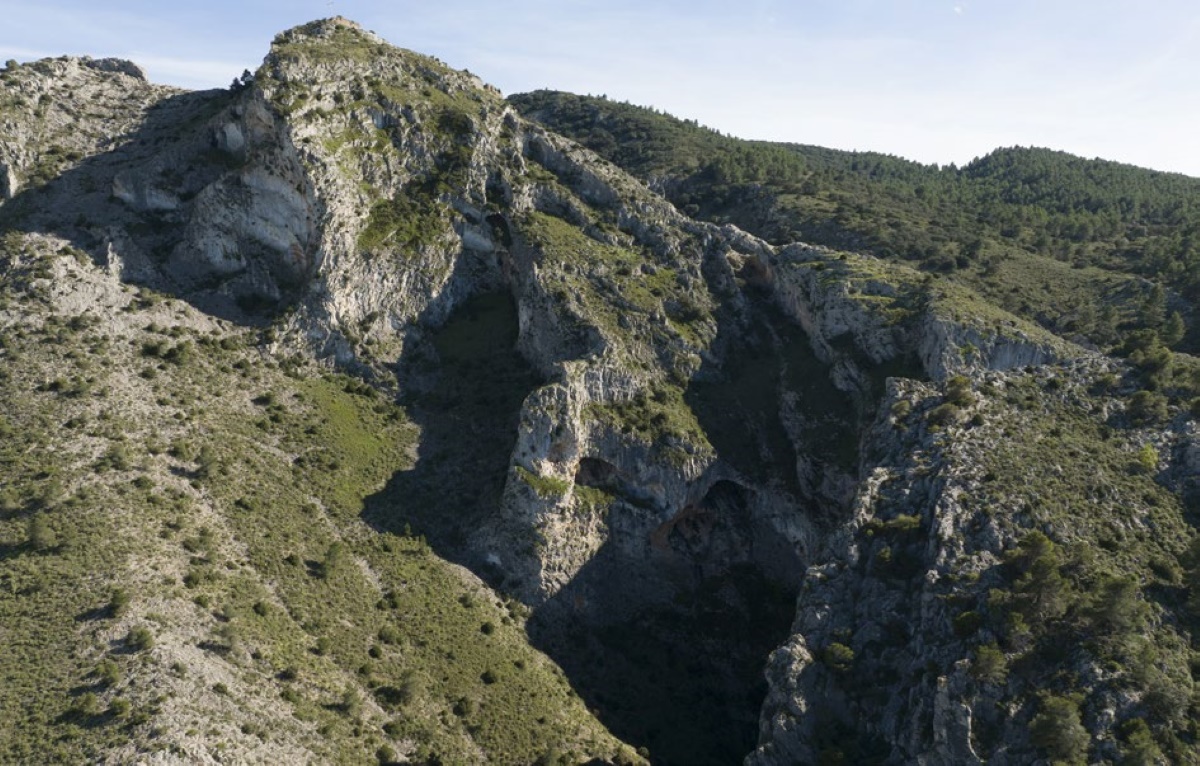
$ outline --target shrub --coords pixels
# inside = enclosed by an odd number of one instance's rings
[[[1146,443],[1138,451],[1135,459],[1134,468],[1136,472],[1143,474],[1152,474],[1158,470],[1158,452],[1152,444]]]
[[[1168,412],[1166,398],[1160,394],[1143,390],[1137,392],[1130,398],[1127,411],[1131,421],[1136,425],[1150,425],[1166,419]]]
[[[975,402],[975,396],[972,391],[972,386],[971,382],[967,377],[960,375],[956,375],[948,380],[946,386],[946,393],[945,397],[946,401],[959,407],[965,407],[969,406]]]
[[[939,428],[955,424],[959,418],[960,410],[958,406],[950,402],[946,402],[932,409],[927,416],[927,420],[930,425]]]
[[[128,470],[131,466],[131,460],[128,449],[124,444],[119,443],[112,446],[106,453],[102,461],[102,465],[118,471],[123,471]]]
[[[119,666],[112,659],[105,659],[98,664],[94,672],[94,674],[102,685],[106,687],[110,687],[119,683],[122,678],[122,673]]]
[[[994,644],[979,646],[976,650],[975,657],[971,666],[971,673],[977,682],[984,684],[1001,685],[1006,682],[1008,673],[1007,660],[1003,652]]]
[[[883,523],[883,529],[888,532],[903,534],[913,533],[919,530],[921,525],[921,519],[919,515],[915,514],[900,514],[895,517]]]
[[[70,707],[70,713],[76,716],[80,716],[89,717],[98,714],[100,709],[97,695],[92,692],[85,692],[75,699]]]
[[[1073,700],[1065,697],[1047,696],[1042,701],[1040,712],[1034,718],[1030,726],[1031,743],[1047,752],[1052,760],[1073,764],[1081,764],[1085,762],[1090,736],[1082,724],[1077,703]]]
[[[1143,719],[1136,718],[1125,722],[1120,727],[1120,733],[1124,739],[1123,756],[1121,763],[1130,766],[1154,766],[1165,761],[1163,755],[1154,739],[1149,726]]]
[[[214,449],[209,445],[205,445],[199,450],[198,465],[196,473],[199,478],[204,479],[210,478],[216,474],[220,467],[218,458]]]
[[[402,676],[398,689],[398,700],[402,705],[407,705],[413,702],[424,693],[425,688],[422,679],[418,674],[411,670],[406,670]]]
[[[142,651],[151,649],[154,645],[154,639],[152,634],[149,629],[144,626],[137,626],[130,630],[125,639],[126,646],[135,651]]]
[[[340,706],[341,711],[350,718],[357,718],[361,715],[363,703],[362,698],[358,691],[353,687],[346,687],[342,694]]]
[[[191,442],[184,439],[177,439],[171,445],[168,452],[171,456],[184,461],[190,461],[195,458],[196,454],[194,446]]]
[[[316,572],[321,579],[328,579],[337,571],[341,568],[347,557],[345,546],[342,542],[338,541],[331,544],[327,549],[323,560],[318,564]]]
[[[1062,561],[1058,546],[1041,532],[1033,531],[1026,534],[1020,541],[1016,550],[1008,555],[1008,563],[1016,567],[1021,573],[1014,583],[1012,605],[1023,616],[1036,624],[1061,617],[1076,594],[1060,570]]]
[[[850,647],[838,642],[832,642],[822,653],[822,661],[832,670],[839,673],[844,673],[850,670],[853,664],[855,657],[855,653]]]
[[[1140,590],[1136,580],[1130,576],[1120,577],[1110,576],[1103,579],[1095,590],[1095,594],[1089,607],[1089,615],[1096,627],[1105,632],[1115,634],[1129,632],[1139,627],[1146,612],[1146,607],[1139,598]]]
[[[27,536],[30,547],[37,551],[47,551],[57,546],[58,542],[57,536],[44,514],[39,513],[30,518],[27,529]]]
[[[983,623],[983,618],[977,611],[968,611],[960,614],[954,618],[953,627],[956,636],[964,638],[973,634],[979,630]]]
[[[113,589],[108,605],[108,611],[111,616],[116,617],[121,615],[125,612],[130,600],[128,593],[122,588],[117,588]]]

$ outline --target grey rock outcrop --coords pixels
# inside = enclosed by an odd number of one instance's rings
[[[117,73],[126,75],[135,79],[146,81],[147,77],[143,69],[133,62],[125,59],[113,58],[92,59],[85,56],[82,61],[86,66],[101,72]]]
[[[519,406],[517,430],[498,506],[462,535],[457,558],[490,575],[527,605],[592,626],[611,626],[645,608],[668,608],[709,586],[725,599],[734,571],[747,567],[797,600],[791,631],[766,662],[767,694],[751,764],[813,763],[867,749],[889,763],[1016,765],[1039,757],[1027,733],[1037,708],[1029,683],[978,677],[978,648],[997,645],[1004,629],[986,620],[988,588],[1003,585],[1005,559],[1029,529],[1054,531],[1061,518],[1033,513],[1059,486],[1056,473],[1034,499],[996,488],[991,462],[1022,446],[1040,471],[1054,468],[1013,432],[1054,423],[1029,444],[1056,439],[1079,422],[1124,424],[1125,403],[1090,392],[1111,363],[916,271],[875,258],[794,244],[778,248],[736,228],[691,221],[650,189],[589,151],[522,118],[473,75],[394,47],[342,18],[285,31],[251,82],[228,92],[186,94],[150,85],[138,67],[120,60],[56,59],[4,73],[5,88],[28,109],[0,111],[0,125],[18,140],[0,144],[0,201],[8,211],[41,185],[58,235],[87,247],[109,274],[178,295],[213,314],[263,329],[268,351],[283,359],[296,353],[355,372],[384,388],[407,384],[411,358],[472,298],[493,292],[511,296],[518,324],[516,350],[540,377]],[[1090,686],[1083,718],[1100,754],[1115,757],[1114,724],[1143,715],[1143,697],[1126,693],[1095,657],[1079,655],[1070,670]],[[1136,435],[1160,451],[1163,484],[1200,485],[1195,433],[1177,424],[1174,431]],[[1143,509],[1102,531],[1111,546],[1166,522]],[[1116,505],[1121,494],[1097,478],[1088,502]],[[65,92],[94,104],[95,118],[67,113]],[[975,393],[949,401],[945,383],[960,374]],[[1119,463],[1130,437],[1105,446],[1115,466]],[[44,224],[50,217],[31,204],[21,214]],[[1081,429],[1070,450],[1101,432]]]

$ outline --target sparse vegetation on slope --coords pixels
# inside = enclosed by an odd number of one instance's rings
[[[383,750],[420,759],[529,763],[550,752],[618,756],[621,747],[584,710],[557,669],[529,648],[522,632],[523,612],[438,558],[420,538],[373,533],[358,520],[365,500],[395,472],[410,467],[415,433],[404,412],[352,379],[326,374],[293,359],[280,364],[261,358],[250,335],[211,322],[175,301],[105,283],[99,273],[33,243],[4,274],[4,373],[6,481],[0,607],[10,650],[4,654],[4,710],[24,712],[4,718],[3,760],[97,759],[108,753],[167,749],[182,757],[221,753],[312,753],[323,761],[361,763]],[[80,314],[61,313],[73,288],[52,289],[51,275],[107,290],[104,304]]]
[[[747,754],[749,764],[1021,761],[1196,762],[1197,672],[1200,363],[1186,353],[1196,293],[1192,180],[1038,150],[1001,150],[962,169],[925,167],[888,157],[737,140],[644,109],[553,93],[514,97],[519,108],[589,144],[645,182],[516,114],[493,88],[336,18],[281,33],[262,67],[225,90],[185,95],[147,85],[129,62],[65,59],[8,67],[0,78],[0,373],[0,636],[0,761],[126,761],[145,759],[359,763],[726,763]]]

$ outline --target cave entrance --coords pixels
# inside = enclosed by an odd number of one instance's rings
[[[680,509],[665,523],[652,522],[662,514],[635,496],[625,496],[626,486],[616,468],[603,460],[586,458],[580,462],[576,483],[608,492],[614,499],[608,511],[612,538],[561,593],[536,611],[528,626],[534,643],[558,662],[588,705],[617,736],[649,751],[653,763],[695,766],[740,762],[757,744],[759,714],[767,689],[762,676],[766,658],[788,635],[794,615],[796,576],[788,582],[772,575],[785,544],[757,515],[759,498],[756,491],[731,480],[716,481],[698,500]],[[803,571],[793,550],[790,571]]]
[[[612,492],[618,488],[618,471],[616,467],[606,461],[590,457],[584,457],[579,462],[574,479],[576,485],[586,486],[604,491]]]

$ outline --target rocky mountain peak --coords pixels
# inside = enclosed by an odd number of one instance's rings
[[[460,73],[433,57],[394,46],[357,23],[339,16],[299,25],[276,36],[263,65],[272,73],[286,78],[287,65],[298,65],[305,69],[317,66],[341,68],[345,72],[356,71],[364,75],[370,73],[390,79],[405,76],[421,78],[431,84],[454,82],[454,87],[495,89],[484,85],[482,80],[467,73]]]
[[[150,85],[126,62],[55,58],[0,74],[1,392],[15,404],[0,429],[21,442],[3,456],[22,486],[0,497],[0,559],[15,584],[46,557],[82,555],[69,534],[80,517],[146,546],[114,555],[113,572],[0,591],[0,613],[33,631],[19,598],[94,600],[101,584],[138,583],[117,605],[69,614],[55,628],[105,669],[70,665],[52,682],[60,696],[30,715],[29,732],[122,719],[117,690],[146,705],[112,741],[116,761],[155,740],[198,761],[208,745],[192,726],[243,699],[260,699],[223,757],[269,760],[556,762],[548,744],[570,742],[576,759],[639,760],[601,725],[665,763],[920,762],[929,764],[1076,759],[1080,738],[1113,761],[1140,726],[1180,752],[1191,689],[1183,629],[1184,494],[1194,490],[1196,427],[1178,402],[1137,389],[1143,375],[1170,392],[1170,352],[1119,363],[995,306],[969,287],[886,257],[765,239],[729,223],[691,218],[625,169],[519,113],[474,75],[396,47],[340,16],[281,32],[255,75],[228,90],[191,93]],[[571,701],[528,642],[557,662],[587,704]],[[1154,584],[1145,594],[1104,569],[1118,564]],[[1038,735],[1052,711],[1070,736],[1065,744]],[[119,628],[146,663],[110,651]],[[102,675],[88,703],[67,701],[86,679]],[[157,625],[158,651],[135,628]],[[321,742],[300,730],[318,718]]]
[[[83,57],[82,61],[84,65],[102,72],[112,72],[126,75],[142,81],[147,81],[146,74],[142,68],[130,60],[117,58],[109,58],[93,59],[89,57]]]

